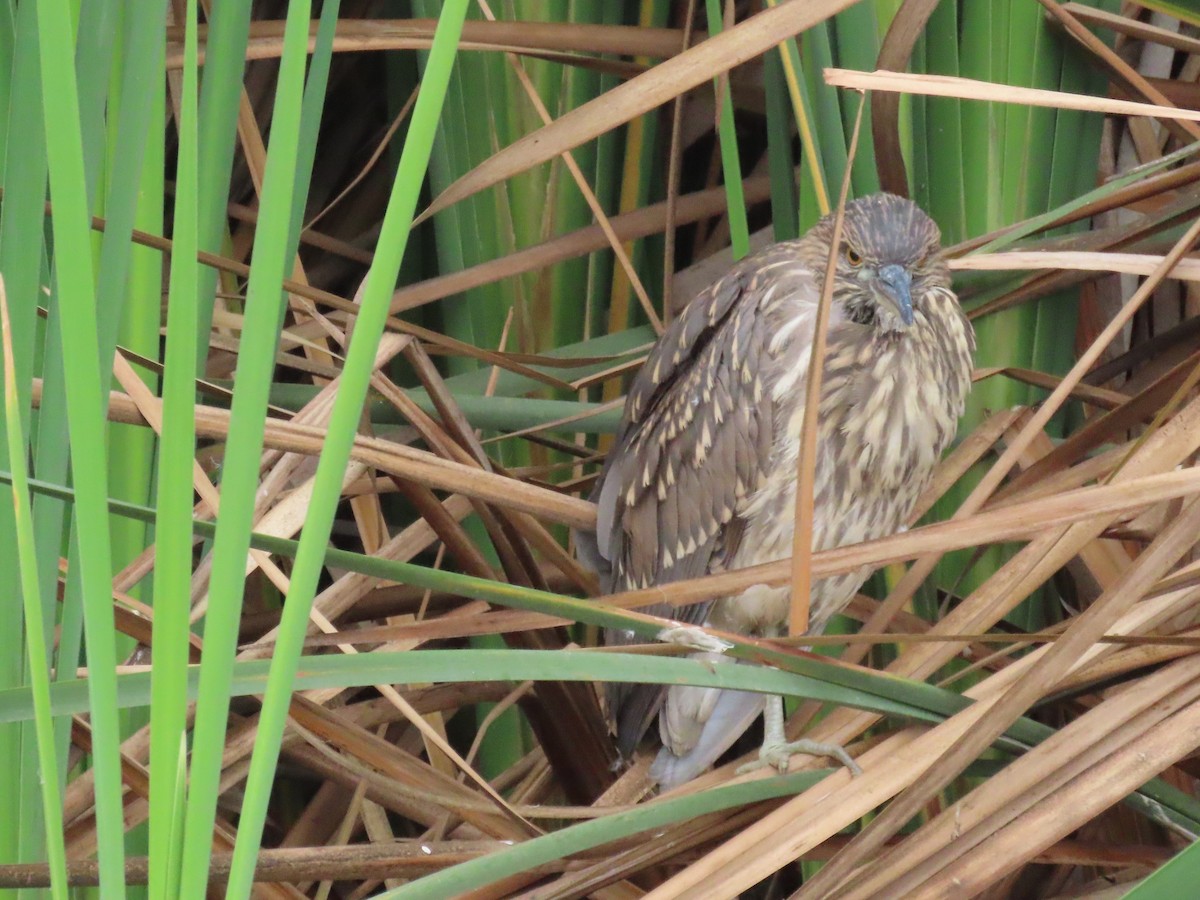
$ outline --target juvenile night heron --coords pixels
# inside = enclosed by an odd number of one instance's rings
[[[597,569],[605,592],[642,588],[787,558],[792,550],[796,475],[808,369],[817,309],[833,232],[832,217],[823,218],[801,239],[775,244],[743,260],[691,302],[660,338],[630,388],[617,440],[592,495],[598,506],[597,537],[580,541],[580,555]],[[814,550],[885,536],[902,528],[954,433],[970,387],[974,334],[952,291],[936,224],[910,200],[877,193],[847,204],[837,260],[821,390],[815,484]],[[657,714],[663,747],[651,772],[664,787],[680,783],[704,770],[745,731],[765,706],[765,735],[760,761],[784,769],[792,752],[834,754],[847,761],[841,748],[784,740],[782,698],[685,686],[611,685],[608,696],[620,753],[629,756]],[[788,618],[789,589],[757,585],[736,596],[676,609],[661,605],[645,610],[690,624],[705,623],[740,634],[776,635]],[[813,582],[809,633],[817,633],[849,602],[869,573],[866,569]],[[633,635],[609,630],[609,644],[629,643]]]

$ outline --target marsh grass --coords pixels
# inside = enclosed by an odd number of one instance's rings
[[[0,504],[0,569],[11,574],[13,627],[0,630],[0,760],[1,887],[156,896],[316,897],[837,896],[1086,896],[1119,884],[1154,898],[1193,884],[1200,816],[1192,754],[1200,741],[1196,541],[1200,483],[1195,230],[1200,201],[1199,124],[1160,108],[1195,95],[1198,24],[1132,18],[1127,5],[1024,0],[701,3],[359,3],[173,3],[148,14],[118,0],[43,0],[0,12],[5,424],[0,466],[15,502]],[[655,643],[661,622],[635,611],[652,600],[683,604],[794,575],[786,561],[592,602],[595,579],[570,556],[569,531],[595,522],[586,492],[616,422],[625,379],[687,296],[757,241],[801,233],[829,208],[848,172],[851,193],[908,192],[937,218],[980,342],[973,404],[909,532],[811,556],[813,577],[868,565],[881,570],[827,637],[764,642],[731,636],[731,656],[763,665],[709,668]],[[786,777],[736,776],[737,758],[662,798],[651,795],[644,759],[614,774],[597,681],[689,682],[798,697],[791,727],[848,746],[866,770],[858,779],[802,759]],[[946,76],[934,96],[901,76],[874,75],[858,153],[848,152],[860,95],[842,86],[876,68]],[[594,649],[600,627],[629,629],[646,641],[622,654]],[[1141,4],[1186,18],[1178,3]]]

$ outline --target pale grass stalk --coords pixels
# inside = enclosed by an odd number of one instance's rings
[[[637,372],[645,362],[648,352],[652,344],[645,344],[634,349],[636,355],[622,360],[607,368],[593,373],[583,375],[571,382],[572,389],[578,391],[603,384],[612,379]],[[625,401],[623,396],[605,404],[621,404]]]
[[[386,810],[380,805],[369,799],[364,799],[361,818],[370,845],[380,845],[390,847],[396,845],[396,837]],[[383,883],[387,889],[394,889],[400,886],[403,880],[396,878],[385,878]]]
[[[1062,3],[1062,9],[1068,12],[1080,21],[1107,28],[1117,33],[1139,40],[1147,41],[1180,50],[1190,54],[1200,54],[1200,40],[1185,34],[1159,27],[1128,16],[1123,16],[1075,2]]]
[[[860,91],[889,91],[912,94],[1095,112],[1108,115],[1147,116],[1193,122],[1200,121],[1200,111],[1140,102],[1113,99],[1058,91],[1004,85],[955,76],[880,71],[866,72],[827,67],[824,71],[825,82],[830,85]]]
[[[509,52],[537,55],[558,52],[568,59],[568,54],[605,54],[664,58],[677,54],[681,46],[680,33],[677,29],[556,22],[493,22],[469,20],[465,23],[459,49],[470,51]],[[432,20],[408,19],[344,19],[339,21],[333,43],[333,53],[343,53],[388,50],[429,50],[433,34]],[[247,61],[278,58],[282,51],[282,22],[277,20],[252,21],[245,57]],[[182,67],[182,27],[168,28],[167,70]],[[204,63],[208,26],[200,25],[199,60]],[[314,50],[317,22],[310,31],[309,52]]]
[[[812,578],[811,564],[815,523],[814,503],[818,433],[818,418],[828,327],[834,284],[837,273],[837,255],[840,251],[845,209],[850,187],[853,160],[856,154],[866,100],[865,94],[860,100],[832,229],[829,253],[814,324],[812,345],[805,384],[805,403],[796,468],[796,483],[793,512],[793,535],[791,553],[791,593],[786,634],[793,636],[805,633],[809,625]]]
[[[1064,270],[1107,272],[1148,276],[1154,273],[1164,260],[1163,256],[1152,254],[1086,251],[1005,251],[959,257],[947,260],[951,269],[957,271],[999,271]],[[1200,281],[1200,259],[1182,258],[1170,273],[1171,279],[1194,282]]]
[[[1048,529],[1087,521],[1102,515],[1111,521],[1135,514],[1150,504],[1176,498],[1195,496],[1200,486],[1200,468],[1190,467],[1094,487],[1089,487],[976,513],[961,520],[937,523],[877,540],[821,551],[812,555],[813,577],[824,577],[851,571],[861,566],[878,567],[935,552],[941,553],[994,542],[1040,536]],[[623,608],[642,606],[653,602],[682,605],[741,591],[753,584],[779,585],[785,583],[791,572],[788,559],[720,574],[672,583],[670,591],[652,588],[615,594],[603,599],[612,606]]]

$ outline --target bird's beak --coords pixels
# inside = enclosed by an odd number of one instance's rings
[[[897,264],[890,264],[879,269],[877,276],[883,286],[882,295],[893,305],[898,316],[905,326],[911,326],[914,320],[911,293],[911,274],[903,267]]]

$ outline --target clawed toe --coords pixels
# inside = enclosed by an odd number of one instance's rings
[[[840,745],[804,739],[783,743],[764,743],[760,751],[759,758],[738,768],[737,774],[745,774],[769,766],[783,774],[788,770],[791,756],[799,754],[828,757],[837,760],[855,776],[862,775],[862,770],[852,757]]]

